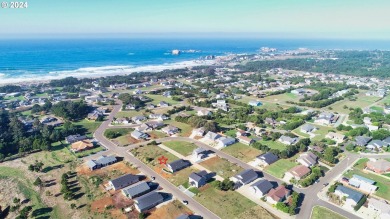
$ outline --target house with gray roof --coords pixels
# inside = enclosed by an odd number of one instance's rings
[[[84,135],[77,134],[75,135],[70,135],[65,138],[66,143],[70,144],[74,144],[73,143],[87,139],[88,138]]]
[[[115,179],[109,181],[109,185],[112,189],[116,190],[124,188],[128,186],[136,183],[140,181],[140,176],[131,174],[127,174],[125,175],[124,175]]]
[[[309,151],[310,152],[308,152],[301,154],[297,160],[297,162],[307,167],[309,167],[313,166],[317,164],[318,157],[313,153]]]
[[[141,132],[137,130],[135,130],[131,133],[131,137],[132,137],[138,140],[143,139],[145,139],[149,137],[146,133]]]
[[[101,168],[112,164],[117,162],[117,160],[115,156],[108,156],[102,155],[96,160],[90,160],[86,162],[86,165],[90,168],[88,169],[93,170]]]
[[[292,145],[296,143],[297,143],[299,138],[297,137],[290,137],[288,136],[284,135],[279,138],[279,142],[280,142],[287,145]]]
[[[367,144],[366,148],[371,150],[380,149],[383,147],[387,147],[387,144],[384,142],[380,140],[373,140]]]
[[[208,153],[208,150],[207,150],[203,148],[198,148],[194,150],[192,154],[192,159],[195,161],[199,161],[207,157]]]
[[[253,190],[256,196],[260,198],[267,194],[273,187],[273,186],[269,181],[265,179],[261,179],[252,185],[251,187]]]
[[[219,134],[209,131],[205,136],[204,138],[209,140],[216,141],[217,139],[221,137]]]
[[[177,217],[175,218],[178,219],[190,219],[189,215],[187,214],[182,214]]]
[[[382,141],[388,145],[386,146],[390,146],[390,136],[388,137],[387,138]]]
[[[315,126],[310,124],[303,124],[305,125],[301,126],[300,131],[304,133],[311,133],[316,130],[319,129]]]
[[[189,185],[194,186],[198,188],[199,188],[205,185],[210,178],[211,176],[211,174],[209,174],[204,170],[197,172],[192,172],[189,176]]]
[[[260,155],[256,157],[256,161],[258,162],[260,166],[267,166],[275,162],[279,159],[278,156],[270,152],[267,152],[267,153]]]
[[[349,185],[350,185],[358,189],[367,193],[371,193],[376,191],[379,188],[373,184],[377,183],[375,181],[364,177],[359,175],[354,174],[352,178],[348,180]]]
[[[334,193],[335,194],[339,196],[341,198],[346,197],[345,204],[346,207],[352,208],[363,198],[363,194],[357,191],[347,187],[340,185],[338,185]]]
[[[135,204],[135,208],[140,212],[143,212],[152,208],[153,208],[164,201],[164,199],[162,195],[160,193],[153,191],[154,192],[147,193],[147,194],[135,199],[134,200]]]
[[[122,190],[122,194],[131,199],[141,196],[149,192],[150,192],[151,189],[147,182],[143,181],[136,183],[130,186],[123,188]]]
[[[252,169],[248,169],[241,172],[233,177],[233,181],[242,185],[244,185],[248,184],[258,178],[258,174]]]
[[[365,146],[370,142],[372,138],[371,137],[363,136],[359,136],[355,137],[355,139],[356,145],[361,146]]]
[[[191,164],[189,161],[181,159],[180,159],[178,160],[177,160],[167,164],[167,168],[173,173],[183,169],[192,165]]]
[[[235,143],[236,140],[234,138],[228,137],[221,137],[217,139],[218,143],[218,146],[222,147],[226,147],[230,145]]]

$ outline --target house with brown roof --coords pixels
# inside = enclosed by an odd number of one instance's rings
[[[287,199],[287,197],[291,194],[291,190],[290,190],[286,188],[282,185],[281,185],[274,189],[271,189],[268,193],[266,197],[267,202],[272,203],[270,204],[275,204],[278,202],[282,202]]]
[[[372,160],[368,161],[366,165],[366,169],[370,170],[376,173],[382,174],[388,172],[390,172],[390,162],[386,160],[382,159],[378,160]]]
[[[248,137],[244,136],[238,136],[237,138],[239,141],[240,142],[244,144],[249,145],[254,142],[254,140]]]
[[[290,181],[292,179],[299,180],[305,177],[310,174],[311,170],[311,169],[303,165],[299,165],[292,168],[288,171],[285,173],[284,178],[286,181]]]
[[[70,150],[74,152],[78,152],[91,149],[94,147],[93,143],[89,140],[85,139],[87,140],[84,140],[78,141],[74,143],[71,145],[71,149]]]

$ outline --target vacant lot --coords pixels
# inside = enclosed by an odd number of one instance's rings
[[[347,171],[344,175],[347,177],[352,177],[353,174],[357,174],[372,180],[376,181],[376,186],[378,186],[378,189],[374,194],[390,201],[390,180],[387,179],[383,177],[364,171],[363,173],[363,167],[364,169],[366,163],[368,160],[366,157],[365,159],[361,159],[357,162],[353,168]]]
[[[330,210],[324,207],[319,206],[315,206],[313,209],[311,217],[311,219],[346,219],[346,218],[342,216],[337,213]]]
[[[93,136],[92,135],[101,124],[103,122],[98,122],[86,120],[82,120],[78,122],[75,122],[74,125],[75,125],[82,128],[86,131],[89,136]]]
[[[295,161],[298,156],[299,155],[295,155],[294,157],[287,159],[280,159],[274,163],[270,165],[265,168],[265,172],[266,172],[276,177],[281,178],[282,178],[285,173],[292,168],[298,165]]]
[[[171,99],[172,98],[165,97],[161,95],[156,95],[150,94],[146,95],[146,96],[152,99],[154,101],[150,102],[156,105],[157,105],[162,101],[164,101],[171,105],[174,105],[178,103],[178,102]]]
[[[190,210],[178,200],[175,200],[171,202],[167,204],[166,204],[159,208],[153,211],[148,217],[148,219],[163,219],[161,218],[168,219],[174,219],[181,215],[182,214],[192,215],[193,214],[191,210]]]
[[[168,158],[167,164],[168,163],[169,163],[179,159],[177,157],[162,149],[157,146],[148,145],[146,146],[139,147],[131,151],[135,156],[148,165],[153,167],[157,167],[161,166],[159,163],[158,158],[162,157],[163,156],[167,158]]]
[[[337,130],[335,128],[322,126],[318,125],[310,124],[317,127],[318,129],[312,133],[312,134],[316,135],[310,140],[319,141],[325,138],[325,137],[328,133],[328,132],[332,130],[332,131],[337,132]],[[292,131],[297,134],[304,137],[309,138],[310,136],[309,134],[303,133],[300,131],[301,127],[301,126],[296,129]]]
[[[347,98],[341,101],[339,101],[325,108],[331,107],[333,112],[343,113],[347,114],[350,112],[349,109],[350,108],[362,108],[362,109],[372,104],[380,99],[379,97],[367,96],[365,95],[365,91],[362,91],[362,92],[357,95],[356,94],[357,100],[355,101],[351,101]],[[347,106],[347,108],[344,107]]]
[[[249,103],[249,101],[254,100],[259,101],[263,104],[258,108],[264,108],[270,110],[279,110],[284,108],[288,108],[288,106],[286,105],[281,104],[277,101],[270,101],[265,98],[258,98],[251,96],[245,96],[241,99],[237,100],[244,103]]]
[[[241,214],[247,211],[256,206],[256,204],[250,200],[238,193],[233,191],[229,191],[225,192],[216,189],[209,184],[202,188],[200,193],[196,196],[194,198],[199,202],[217,215],[222,218],[237,218]]]
[[[302,97],[300,97],[297,95],[290,93],[283,93],[283,94],[268,96],[264,98],[262,98],[266,101],[268,101],[278,103],[284,103],[288,101],[292,101],[297,102]]]
[[[262,153],[261,151],[252,147],[245,145],[241,143],[236,143],[234,144],[229,146],[222,149],[222,151],[243,161],[246,162],[252,161],[254,158]]]
[[[276,140],[277,141],[273,141],[271,140],[265,141],[261,139],[259,142],[264,145],[266,145],[272,149],[284,150],[286,147],[286,145],[285,145],[280,142]]]
[[[192,154],[193,150],[194,150],[198,147],[193,143],[192,143],[181,141],[169,141],[162,143],[166,146],[167,146],[177,152],[183,155],[183,156],[187,156],[191,154]]]
[[[216,172],[216,174],[224,178],[229,178],[237,174],[243,170],[243,168],[231,163],[225,159],[220,158],[216,156],[200,163],[200,165],[204,166],[206,168],[211,171]]]
[[[128,110],[124,111],[126,110],[122,111],[121,111],[117,113],[115,117],[118,118],[128,117],[129,118],[140,115],[144,115],[145,114],[145,110],[135,111],[137,110]]]

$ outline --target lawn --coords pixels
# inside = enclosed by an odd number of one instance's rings
[[[265,172],[266,172],[274,176],[279,178],[283,178],[284,174],[289,170],[294,167],[298,165],[295,161],[298,156],[298,154],[293,157],[288,159],[280,159],[274,163],[270,165],[265,168]]]
[[[164,101],[171,105],[174,105],[178,103],[178,101],[175,101],[170,98],[162,96],[163,95],[159,95],[147,94],[148,95],[144,95],[152,99],[152,100],[151,104],[152,103],[156,105],[157,105],[162,101]]]
[[[315,206],[312,211],[311,218],[312,219],[346,219],[346,218],[339,214],[330,210],[327,208],[319,206]]]
[[[282,102],[284,103],[288,101],[292,101],[296,102],[299,101],[300,97],[294,94],[290,93],[285,93],[281,94],[264,97],[263,99],[266,101],[278,103]]]
[[[276,141],[269,140],[269,141],[260,140],[259,142],[262,144],[266,145],[272,149],[284,150],[286,147],[286,145],[285,145],[280,142],[276,140]]]
[[[361,170],[364,168],[365,164],[368,160],[367,158],[363,158],[365,159],[360,159],[354,166],[353,168],[344,173],[344,177],[345,176],[349,178],[352,177],[353,174],[357,174],[370,179],[376,181],[376,186],[378,186],[378,189],[374,194],[390,201],[390,180],[378,175],[364,172]]]
[[[367,96],[365,95],[365,91],[363,91],[356,95],[357,99],[356,101],[351,101],[347,98],[341,101],[337,101],[336,103],[332,104],[325,108],[331,107],[333,112],[343,113],[347,114],[350,112],[349,108],[362,108],[362,109],[372,104],[380,99],[379,97]],[[345,110],[344,106],[348,106],[347,107]]]
[[[189,125],[184,123],[177,122],[173,120],[167,120],[163,123],[168,124],[169,124],[179,128],[180,130],[180,131],[179,135],[185,137],[186,137],[190,136],[193,128]]]
[[[262,104],[259,108],[264,108],[268,110],[279,110],[284,108],[288,108],[289,106],[281,104],[277,101],[270,101],[265,99],[267,98],[258,98],[251,96],[243,96],[242,98],[238,100],[239,102],[248,103],[252,100],[260,101]]]
[[[325,138],[325,137],[331,129],[332,130],[335,132],[337,132],[337,130],[335,128],[322,126],[318,125],[311,124],[318,128],[317,130],[312,133],[316,135],[310,140],[319,141]],[[292,131],[295,133],[303,137],[309,138],[311,136],[308,134],[300,132],[301,126],[296,129]]]
[[[85,133],[92,135],[101,124],[103,122],[98,122],[86,120],[81,120],[81,121],[73,123],[75,125],[82,128],[87,132]]]
[[[246,211],[256,206],[256,204],[250,200],[238,193],[233,191],[226,191],[228,192],[218,190],[211,186],[212,185],[207,185],[206,188],[201,189],[201,192],[197,196],[193,197],[204,206],[206,206],[210,210],[221,218],[237,218],[241,214]]]
[[[216,156],[200,163],[200,165],[204,166],[206,168],[211,171],[216,172],[216,174],[224,178],[230,178],[230,177],[235,175],[244,170],[241,167],[231,163],[225,159],[220,158]]]
[[[198,147],[193,143],[192,143],[181,141],[170,141],[168,142],[164,142],[163,144],[168,147],[181,154],[184,156],[188,156],[188,155],[192,154],[193,150],[194,150]]]
[[[145,112],[145,110],[135,111],[137,110],[130,110],[128,111],[119,111],[116,115],[115,117],[118,118],[128,117],[129,118],[140,115],[143,115]]]
[[[259,150],[241,143],[236,143],[234,144],[229,146],[222,149],[222,151],[245,162],[248,162],[253,160],[254,158],[263,153]]]
[[[172,162],[179,159],[179,158],[168,152],[162,149],[157,146],[148,145],[146,146],[142,146],[132,150],[131,152],[138,158],[145,163],[150,166],[155,167],[160,166],[158,159],[158,158],[163,156],[167,158],[168,158],[168,163]]]

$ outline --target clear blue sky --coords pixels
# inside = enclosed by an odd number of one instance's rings
[[[226,33],[236,34],[249,33],[263,33],[268,36],[293,37],[305,36],[328,37],[375,38],[385,38],[390,39],[390,0],[21,0],[29,3],[27,9],[0,9],[0,36],[9,36],[26,37],[38,34],[51,35],[55,34],[84,35],[93,35],[106,34],[114,36],[122,34],[147,33],[188,33]]]

